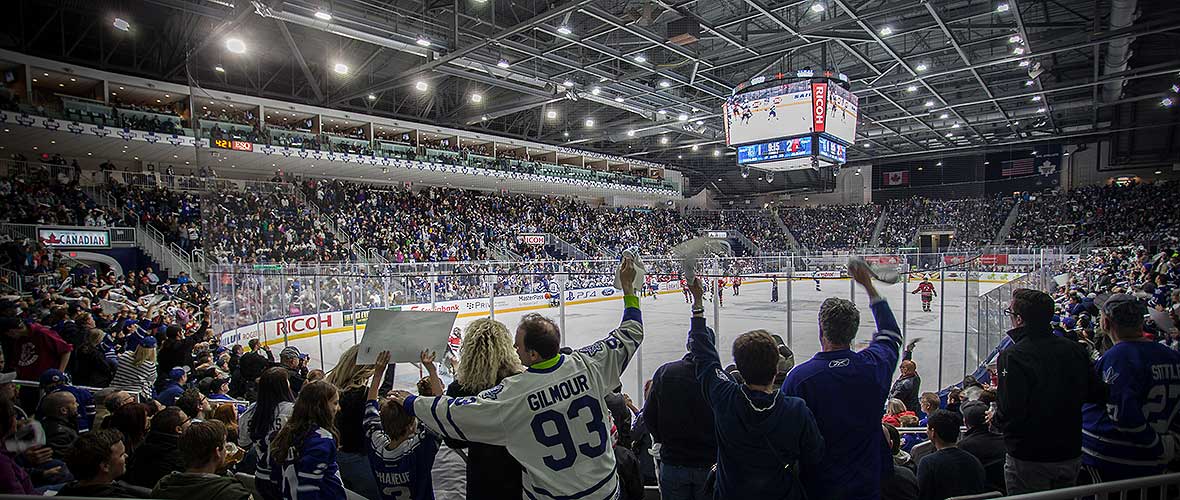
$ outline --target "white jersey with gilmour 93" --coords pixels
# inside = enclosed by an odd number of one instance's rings
[[[619,493],[611,433],[612,421],[603,398],[621,384],[619,378],[642,341],[644,331],[638,307],[626,307],[619,327],[606,337],[568,355],[560,355],[556,364],[544,369],[530,368],[524,373],[504,379],[500,384],[473,397],[409,397],[404,404],[425,426],[446,437],[503,446],[523,465],[523,487],[526,498],[538,500],[575,498],[586,500],[615,499]]]

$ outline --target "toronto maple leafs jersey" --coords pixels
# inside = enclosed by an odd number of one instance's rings
[[[1166,465],[1172,441],[1168,434],[1180,406],[1180,353],[1154,342],[1119,342],[1103,354],[1095,364],[1095,368],[1109,387],[1109,399],[1105,405],[1087,404],[1083,407],[1083,463],[1101,469],[1104,479],[1128,478],[1161,473]]]
[[[621,384],[619,378],[642,341],[643,331],[637,297],[628,296],[623,299],[626,305],[620,326],[606,337],[568,355],[560,355],[552,365],[544,368],[530,367],[526,372],[509,378],[474,397],[409,397],[404,404],[425,426],[446,437],[503,446],[521,462],[524,470],[522,481],[526,498],[537,500],[573,498],[584,500],[615,499],[619,494],[610,431],[612,423],[603,397]]]
[[[295,449],[282,450],[270,449],[271,482],[278,485],[281,500],[300,500],[341,499],[346,497],[337,462],[337,443],[332,433],[313,424],[302,442],[295,442],[292,446],[301,446],[297,454]]]
[[[369,461],[377,480],[382,500],[433,500],[434,496],[431,471],[439,448],[440,439],[430,431],[420,429],[393,449],[389,449],[390,438],[384,430],[381,421],[379,403],[373,399],[366,403],[364,422],[364,427],[367,440]]]

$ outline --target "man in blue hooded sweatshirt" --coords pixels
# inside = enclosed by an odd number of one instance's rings
[[[703,288],[699,279],[695,279],[689,288],[693,299],[689,346],[695,360],[696,373],[714,417],[718,449],[717,474],[712,497],[722,499],[773,499],[792,500],[806,498],[796,470],[800,464],[817,465],[823,456],[824,443],[814,419],[803,400],[774,391],[773,384],[780,357],[777,341],[765,330],[755,330],[741,335],[733,343],[733,357],[745,384],[734,383],[723,371],[715,345],[715,333],[707,327],[702,302]]]

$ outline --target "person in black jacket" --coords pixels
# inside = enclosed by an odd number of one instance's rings
[[[980,494],[987,491],[984,469],[977,458],[955,446],[959,436],[960,419],[958,415],[942,409],[933,411],[928,417],[927,432],[937,451],[926,456],[919,462],[917,474],[920,500],[941,500],[956,496]]]
[[[1076,481],[1081,460],[1082,428],[1082,406],[1086,403],[1105,404],[1107,387],[1093,370],[1089,357],[1081,345],[1053,335],[1049,326],[1055,309],[1053,299],[1046,293],[1030,289],[1014,290],[1008,313],[1014,328],[1007,333],[1014,343],[998,355],[998,406],[992,420],[1002,432],[1007,450],[1005,469],[1007,494],[1014,495],[1073,486]]]
[[[144,441],[127,465],[126,482],[133,485],[148,488],[154,487],[161,478],[172,472],[185,470],[178,444],[180,435],[187,427],[191,419],[178,407],[173,406],[164,409],[151,418],[151,428]]]
[[[920,409],[919,400],[921,385],[921,379],[918,374],[916,364],[912,359],[912,351],[920,338],[915,338],[906,345],[900,367],[900,375],[890,390],[889,397],[901,400],[905,405],[907,410],[917,413]]]
[[[618,433],[612,449],[616,459],[616,468],[618,472],[620,492],[618,500],[644,500],[644,487],[638,459],[632,451],[618,442]]]
[[[184,338],[182,329],[176,325],[167,326],[164,340],[157,354],[157,367],[158,371],[157,384],[161,387],[168,378],[168,374],[174,367],[191,367],[195,346],[204,339],[202,335],[194,335]]]
[[[58,492],[57,496],[70,497],[135,498],[141,497],[130,490],[113,482],[124,475],[126,468],[127,455],[122,434],[116,430],[99,430],[87,433],[80,437],[65,459],[67,466],[75,478],[74,482],[69,483]]]
[[[882,476],[881,491],[881,500],[918,500],[918,487],[916,475],[909,467],[898,464],[894,461],[889,461],[892,474]],[[891,455],[895,455],[900,451],[901,441],[899,431],[891,425],[882,423],[882,427],[885,438],[885,445]]]
[[[1003,465],[1005,461],[1006,450],[1002,436],[991,431],[986,421],[987,404],[977,401],[970,401],[961,405],[961,411],[966,429],[965,433],[961,436],[957,446],[976,457],[984,467],[988,485],[990,490],[1004,492],[1005,488],[1003,473]]]
[[[643,419],[653,440],[660,444],[658,467],[661,498],[665,500],[703,499],[712,496],[705,489],[705,481],[711,468],[716,461],[717,445],[712,412],[705,398],[701,383],[697,378],[694,354],[688,351],[682,359],[664,364],[655,371],[643,410]]]
[[[243,385],[242,392],[247,400],[254,400],[257,392],[257,380],[266,369],[275,365],[274,357],[269,346],[264,346],[258,338],[249,340],[250,351],[242,355],[239,365],[239,370]]]

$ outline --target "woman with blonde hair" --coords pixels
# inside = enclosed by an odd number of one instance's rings
[[[487,318],[474,321],[467,326],[462,337],[459,365],[455,373],[456,379],[447,389],[447,395],[454,397],[474,396],[499,384],[503,379],[522,373],[524,369],[514,347],[514,339],[505,324]],[[469,448],[466,478],[468,500],[512,498],[520,498],[522,494],[521,478],[522,468],[518,461],[510,455],[505,447],[447,439],[446,443],[449,448]]]
[[[354,345],[341,354],[338,364],[327,376],[325,380],[340,391],[340,410],[336,417],[340,448],[337,457],[341,478],[346,488],[368,498],[380,498],[379,488],[372,468],[369,463],[367,443],[363,426],[363,421],[369,381],[374,373],[374,365],[359,365],[356,361],[359,346]]]
[[[139,344],[134,351],[125,351],[117,356],[118,363],[114,376],[111,382],[111,387],[139,395],[146,399],[152,396],[158,373],[157,368],[157,359],[156,338],[147,335]]]

